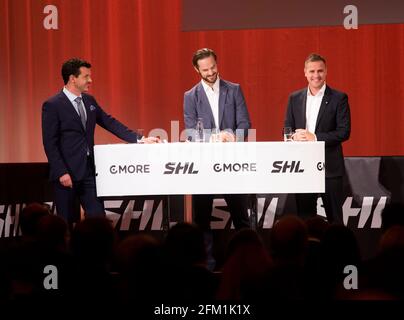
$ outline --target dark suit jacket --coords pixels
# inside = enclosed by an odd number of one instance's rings
[[[349,138],[351,126],[350,117],[350,110],[348,102],[348,97],[345,93],[337,91],[326,85],[326,88],[317,119],[315,132],[318,141],[325,141],[325,173],[327,178],[343,176],[344,172],[344,161],[342,147],[341,143]],[[292,127],[293,130],[306,128],[306,110],[307,88],[295,92],[290,95],[287,110],[284,127]]]
[[[236,130],[240,129],[245,138],[251,125],[248,112],[243,94],[240,85],[220,79],[219,113],[219,129],[222,130],[231,129],[236,135]],[[184,117],[185,127],[188,129],[195,129],[198,117],[203,118],[204,129],[210,129],[215,128],[215,123],[212,111],[206,94],[202,84],[200,82],[184,94]]]
[[[42,110],[42,131],[44,148],[50,165],[50,180],[57,180],[64,174],[69,173],[73,181],[80,181],[84,176],[86,171],[87,161],[87,150],[90,150],[90,155],[93,159],[94,133],[96,124],[111,132],[120,138],[128,142],[137,143],[137,135],[132,131],[115,119],[103,111],[92,96],[87,94],[82,94],[83,102],[86,109],[87,116],[86,131],[82,126],[80,118],[73,105],[62,91],[43,103]]]

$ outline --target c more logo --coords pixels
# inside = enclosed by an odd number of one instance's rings
[[[317,164],[317,168],[320,172],[321,171],[325,169],[325,163],[323,162],[318,162]]]

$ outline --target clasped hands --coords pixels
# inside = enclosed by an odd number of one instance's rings
[[[316,141],[316,137],[315,134],[312,133],[305,129],[296,129],[295,133],[292,135],[292,139],[295,141]]]
[[[211,134],[209,141],[210,142],[235,142],[235,135],[227,131],[220,131],[220,132],[215,134]]]

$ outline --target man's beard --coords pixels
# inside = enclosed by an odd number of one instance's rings
[[[216,82],[218,75],[218,73],[215,73],[214,75],[207,77],[202,77],[202,79],[206,82],[213,84]],[[212,80],[208,78],[212,78],[214,80]]]

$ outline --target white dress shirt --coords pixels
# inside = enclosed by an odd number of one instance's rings
[[[306,130],[314,134],[315,132],[317,119],[318,117],[319,111],[324,94],[326,88],[326,84],[325,83],[316,95],[312,95],[309,88],[308,88],[307,92],[306,107]]]
[[[78,96],[77,96],[69,91],[65,86],[63,89],[63,92],[67,97],[70,101],[74,107],[80,118],[80,115],[77,104],[75,100]],[[84,106],[84,102],[82,102],[83,104],[83,108],[85,115],[86,120],[87,118],[86,108]],[[81,98],[83,97],[81,96],[80,96]]]
[[[202,79],[201,81],[206,94],[211,108],[215,123],[215,128],[220,128],[219,125],[219,101],[220,87],[219,83],[220,83],[219,75],[216,80],[212,87],[208,86]]]

